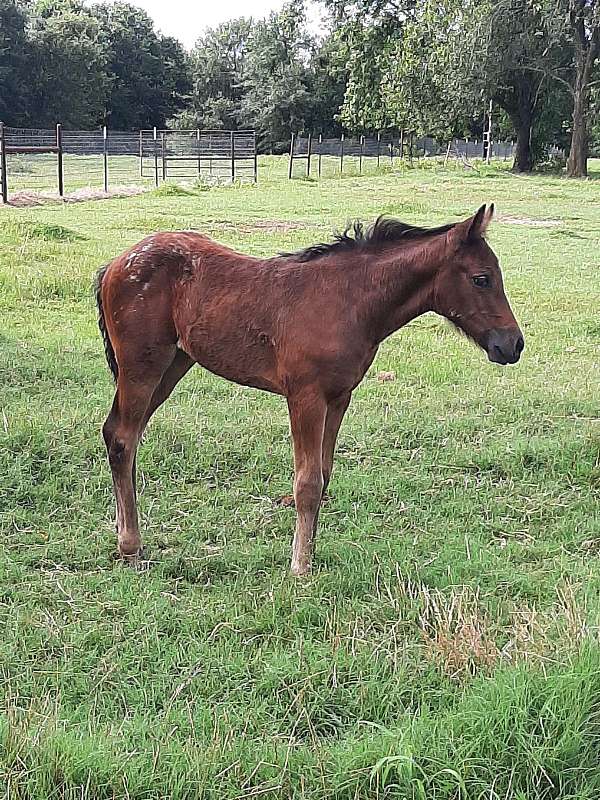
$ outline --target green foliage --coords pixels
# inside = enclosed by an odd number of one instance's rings
[[[18,0],[0,0],[0,115],[5,124],[51,127],[58,121],[71,128],[93,128],[107,121],[116,130],[165,125],[165,120],[179,110],[190,88],[187,60],[182,46],[175,39],[158,35],[146,13],[126,3],[100,4],[90,7],[77,0],[40,0],[34,3],[23,3]]]
[[[175,127],[234,128],[256,128],[260,149],[270,151],[279,151],[287,148],[291,130],[297,132],[305,128],[327,134],[340,133],[339,123],[334,118],[342,103],[347,73],[343,40],[334,36],[319,42],[306,33],[306,18],[303,4],[292,3],[261,21],[239,18],[208,31],[197,43],[189,59],[194,82],[190,104],[169,123]]]
[[[124,130],[156,126],[163,127],[167,119],[182,107],[184,97],[190,89],[186,56],[182,46],[174,38],[161,36],[155,32],[151,18],[141,9],[124,2],[117,2],[113,4],[100,4],[94,7],[94,14],[100,20],[104,46],[108,55],[108,74],[110,89],[106,114],[108,122],[113,129]]]
[[[192,90],[190,100],[184,111],[170,123],[175,127],[199,127],[207,129],[230,129],[238,127],[249,42],[251,36],[252,24],[250,19],[238,18],[222,24],[216,28],[207,31],[198,41],[190,56],[189,65],[192,78]]]
[[[31,59],[30,46],[26,32],[27,15],[25,6],[12,0],[0,0],[0,119],[7,124],[17,126],[27,124],[29,118],[28,113],[30,105],[28,90],[30,86],[28,68]]]
[[[253,27],[244,80],[244,94],[241,106],[241,117],[258,128],[260,143],[263,149],[277,152],[286,147],[289,141],[290,132],[297,132],[303,129],[310,104],[306,58],[309,54],[311,42],[305,32],[306,20],[303,3],[289,3],[278,13],[272,12],[268,19],[256,23]]]
[[[106,53],[99,42],[100,32],[98,22],[90,11],[77,0],[40,0],[32,6],[29,29],[29,38],[33,58],[31,66],[30,113],[31,124],[41,127],[51,127],[60,121],[67,127],[92,128],[102,118],[108,89],[108,79],[105,71],[107,60]]]

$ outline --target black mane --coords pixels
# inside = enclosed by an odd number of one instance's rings
[[[354,250],[365,250],[382,244],[429,237],[447,232],[454,227],[454,223],[432,228],[414,226],[396,219],[384,216],[379,216],[374,223],[366,228],[360,221],[356,220],[348,225],[342,233],[335,233],[333,242],[325,243],[318,243],[294,253],[281,253],[285,257],[292,257],[301,262],[307,262],[328,254]]]

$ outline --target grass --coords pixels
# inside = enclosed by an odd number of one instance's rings
[[[596,183],[549,177],[515,177],[500,166],[467,173],[456,167],[382,170],[380,175],[287,182],[285,158],[262,159],[259,185],[161,191],[119,200],[0,211],[0,712],[0,796],[3,800],[259,798],[459,800],[592,800],[600,796],[600,612],[599,278],[600,205]],[[96,268],[152,230],[195,228],[248,253],[267,255],[323,239],[353,216],[370,219],[383,211],[423,225],[460,219],[492,199],[501,216],[489,233],[528,344],[520,365],[502,370],[433,316],[422,317],[387,341],[356,395],[342,430],[331,499],[323,509],[315,575],[302,583],[287,576],[294,511],[276,507],[270,499],[290,491],[291,451],[283,400],[227,383],[201,370],[193,370],[151,424],[140,454],[141,516],[154,565],[140,574],[115,563],[110,476],[99,434],[112,391],[96,326],[90,286]],[[378,381],[380,371],[394,372],[396,380]]]

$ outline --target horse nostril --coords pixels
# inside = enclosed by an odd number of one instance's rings
[[[522,352],[524,348],[524,340],[522,336],[521,337],[520,335],[515,344],[515,351],[519,356]]]

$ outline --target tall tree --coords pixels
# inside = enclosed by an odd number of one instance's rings
[[[253,24],[251,19],[239,18],[224,23],[213,29],[209,29],[197,42],[190,56],[190,70],[192,85],[190,101],[183,112],[174,121],[178,127],[194,127],[235,129],[239,123],[244,86],[245,73],[249,42]]]
[[[543,34],[544,22],[542,9],[537,0],[486,0],[486,2],[472,3],[461,31],[461,69],[472,88],[479,89],[482,98],[489,97],[508,114],[516,134],[516,152],[513,169],[518,172],[532,171],[537,156],[541,155],[536,127],[543,113],[547,113],[548,105],[558,105],[559,88],[548,77],[549,73],[562,67],[567,57],[565,50],[555,37],[549,38]],[[560,120],[556,120],[556,128],[560,128]],[[547,124],[544,131],[549,132]]]
[[[346,41],[336,30],[319,42],[315,42],[311,58],[308,65],[307,84],[310,100],[305,123],[309,129],[327,136],[339,136],[342,131],[342,127],[339,115],[343,102],[348,78]]]
[[[11,126],[20,126],[28,124],[28,88],[30,84],[29,65],[31,61],[30,44],[26,34],[27,13],[26,6],[14,0],[0,0],[0,120]]]
[[[106,54],[100,40],[98,23],[88,9],[78,0],[40,0],[32,6],[29,24],[29,47],[30,51],[28,85],[30,122],[40,127],[51,126],[60,120],[66,126],[83,128],[96,126],[102,117],[107,92],[106,65]]]
[[[242,123],[257,128],[259,145],[267,151],[279,151],[286,147],[289,140],[290,131],[299,131],[303,129],[309,116],[310,102],[308,64],[313,43],[306,31],[306,19],[303,3],[290,2],[278,13],[271,13],[268,19],[256,23],[250,37],[244,84],[244,95],[241,106]]]
[[[573,97],[572,134],[566,173],[571,177],[583,177],[587,175],[587,162],[589,149],[588,128],[591,106],[590,102],[594,76],[598,74],[598,59],[600,59],[600,2],[596,0],[559,0],[557,10],[564,14],[564,32],[573,45],[573,70],[570,85]]]
[[[389,125],[407,127],[444,138],[466,131],[474,120],[481,117],[485,102],[490,98],[510,117],[517,135],[517,150],[514,167],[518,171],[529,171],[533,167],[537,146],[535,126],[549,101],[553,103],[558,90],[545,74],[558,67],[564,59],[564,50],[557,41],[543,35],[543,12],[536,0],[350,0],[329,0],[339,18],[350,19],[345,24],[352,52],[349,61],[349,79],[342,115],[346,124],[353,127]],[[545,132],[550,131],[546,119]]]
[[[152,20],[143,10],[124,2],[117,2],[111,5],[100,4],[93,7],[93,12],[100,23],[104,45],[108,56],[108,74],[110,90],[106,105],[106,121],[112,128],[125,130],[154,126],[164,127],[166,120],[183,107],[189,89],[188,70],[186,55],[180,43],[169,37],[161,37],[156,33]]]

